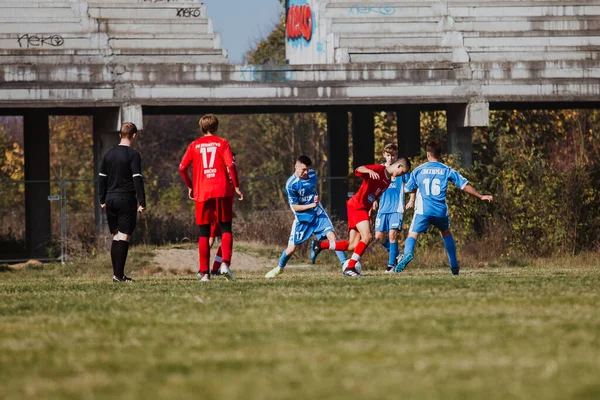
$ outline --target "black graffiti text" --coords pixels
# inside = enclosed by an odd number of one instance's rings
[[[23,48],[51,46],[52,47],[59,47],[64,44],[64,40],[62,36],[56,34],[47,36],[40,36],[33,34],[23,34],[18,37],[18,42],[20,47]]]
[[[196,18],[201,16],[201,9],[199,8],[181,8],[177,9],[177,17],[192,18]]]

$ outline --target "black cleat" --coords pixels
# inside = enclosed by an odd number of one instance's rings
[[[343,273],[344,276],[347,277],[364,277],[354,268],[346,268]]]
[[[454,276],[458,276],[459,274],[460,268],[458,267],[454,268],[451,268],[452,275]]]
[[[320,242],[312,239],[311,243],[310,254],[310,259],[312,264],[315,264],[316,259],[318,255],[322,250],[320,246]]]
[[[118,278],[120,277],[113,276],[113,282],[131,282],[135,281],[131,278],[125,275],[123,275],[123,277]]]

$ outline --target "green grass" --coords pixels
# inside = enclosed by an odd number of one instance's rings
[[[200,283],[192,276],[149,276],[141,274],[151,258],[151,249],[135,248],[128,267],[139,280],[132,284],[112,284],[106,257],[68,265],[19,270],[0,268],[0,399],[114,399],[365,399],[600,399],[600,268],[596,259],[566,259],[551,263],[534,262],[517,266],[501,262],[488,267],[464,268],[461,277],[453,278],[445,268],[428,268],[417,263],[402,274],[390,276],[374,271],[365,279],[341,278],[337,266],[291,270],[276,280],[266,281],[261,274],[239,272],[240,281]]]

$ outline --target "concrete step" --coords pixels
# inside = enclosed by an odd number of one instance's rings
[[[394,53],[390,52],[384,53],[365,53],[349,52],[350,62],[357,63],[369,63],[373,62],[390,63],[415,63],[422,62],[426,63],[439,62],[452,62],[452,52],[439,52],[427,53],[423,52],[417,53]]]
[[[117,22],[109,21],[106,25],[106,29],[108,33],[118,33],[122,35],[135,35],[139,33],[151,33],[157,36],[161,36],[167,34],[195,34],[200,35],[204,34],[219,35],[212,32],[212,28],[208,24],[204,23],[169,24],[167,23],[142,23],[131,24],[124,22]]]
[[[114,54],[109,56],[101,53],[88,51],[87,54],[80,52],[68,54],[52,54],[51,58],[46,55],[25,55],[12,52],[0,51],[0,65],[23,65],[23,64],[40,66],[48,64],[55,65],[80,65],[92,68],[96,66],[104,66],[108,64],[184,64],[228,63],[227,57],[224,51],[210,53],[208,49],[207,51],[201,54],[167,55],[143,55]]]
[[[125,38],[119,39],[110,39],[110,46],[114,49],[155,49],[179,51],[185,49],[203,49],[216,48],[214,39],[190,38],[164,38],[160,37],[155,39],[129,39]]]
[[[188,19],[206,19],[206,12],[200,7],[166,7],[162,8],[152,7],[153,8],[139,7],[114,7],[100,8],[94,7],[89,9],[89,14],[91,18],[108,19],[125,19],[132,20],[132,24],[141,19],[169,19],[178,21]]]
[[[593,60],[600,60],[600,52],[596,50],[592,50],[583,48],[576,50],[571,49],[559,51],[555,49],[543,51],[506,51],[484,52],[470,51],[468,54],[472,62],[504,62],[508,61],[517,62],[542,61],[570,61]]]
[[[464,45],[467,50],[478,51],[493,51],[497,49],[500,51],[508,51],[508,49],[531,48],[539,48],[548,50],[560,47],[567,47],[596,46],[600,51],[600,36],[575,36],[553,37],[536,36],[534,37],[522,37],[517,40],[513,37],[464,37]]]

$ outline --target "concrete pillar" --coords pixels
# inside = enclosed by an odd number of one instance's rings
[[[336,178],[346,178],[348,174],[349,146],[348,115],[347,110],[331,110],[327,111],[327,131],[328,176]],[[348,179],[330,179],[328,183],[328,204],[331,215],[344,220],[347,218],[346,204],[348,189]]]
[[[51,209],[48,197],[50,193],[50,160],[48,111],[41,109],[32,109],[24,114],[24,174],[26,182],[25,191],[26,227],[26,247],[30,257],[35,258],[47,258],[47,246],[51,236]]]
[[[99,201],[98,186],[98,176],[100,165],[104,156],[111,148],[119,143],[119,133],[121,112],[119,108],[103,108],[94,110],[93,115],[93,130],[94,162],[95,210],[96,232],[100,234],[108,233],[106,218],[106,214],[101,210]]]
[[[369,108],[357,108],[352,110],[353,165],[354,169],[362,165],[370,164],[374,164],[374,112]]]
[[[447,108],[447,123],[448,145],[448,152],[451,154],[459,154],[461,157],[461,165],[466,168],[472,165],[472,137],[473,129],[472,127],[464,126],[464,122],[466,109],[466,105],[462,104],[455,105],[449,105]]]
[[[121,106],[120,111],[120,117],[118,125],[121,125],[126,122],[130,122],[134,123],[139,130],[143,129],[143,117],[142,106],[137,104],[126,104]]]
[[[413,157],[420,154],[420,110],[418,105],[404,105],[396,109],[397,117],[397,135],[399,156],[408,157]]]

